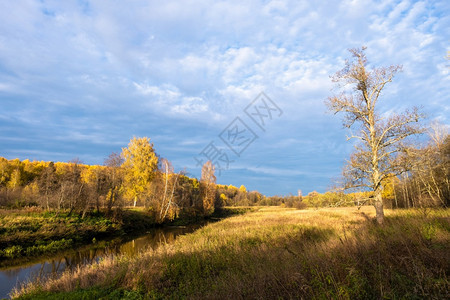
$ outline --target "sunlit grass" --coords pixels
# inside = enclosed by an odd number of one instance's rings
[[[232,217],[204,227],[194,233],[179,237],[175,242],[147,252],[136,258],[111,257],[98,264],[80,268],[57,279],[32,284],[16,292],[15,296],[27,294],[32,298],[52,292],[62,298],[85,289],[84,294],[95,293],[106,295],[117,290],[133,293],[133,297],[178,298],[289,298],[381,298],[418,297],[441,298],[448,292],[449,284],[447,274],[449,269],[450,231],[449,210],[434,210],[425,214],[417,210],[386,211],[386,224],[380,227],[373,222],[373,207],[311,210],[299,210],[270,207],[243,215]]]

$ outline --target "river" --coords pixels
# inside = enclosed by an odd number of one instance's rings
[[[50,257],[49,256],[35,259],[31,262],[4,268],[0,268],[0,299],[9,298],[8,294],[16,286],[40,276],[54,276],[68,269],[73,269],[80,265],[88,264],[99,261],[103,257],[113,254],[121,254],[129,256],[134,256],[149,248],[155,248],[163,244],[173,242],[177,236],[195,231],[206,224],[193,224],[188,226],[178,227],[166,227],[154,229],[142,235],[131,238],[117,238],[112,240],[100,241],[71,250],[58,253]]]

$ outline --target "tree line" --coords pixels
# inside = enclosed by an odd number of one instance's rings
[[[182,216],[189,217],[205,216],[210,215],[214,210],[215,198],[215,183],[214,168],[210,161],[203,166],[201,179],[191,178],[182,172],[175,173],[171,164],[167,159],[161,158],[156,154],[154,147],[149,138],[132,138],[127,148],[122,149],[122,153],[113,153],[105,160],[104,165],[87,165],[76,159],[69,162],[48,162],[13,159],[9,160],[0,157],[0,207],[19,208],[26,206],[38,206],[46,210],[67,211],[71,214],[79,214],[83,219],[87,212],[99,212],[103,210],[109,214],[116,213],[124,206],[144,206],[152,216],[156,224]]]
[[[436,206],[448,207],[450,204],[450,137],[445,126],[434,124],[428,129],[429,137],[429,141],[420,146],[406,146],[398,159],[406,171],[397,176],[392,176],[387,179],[384,185],[385,200],[392,208],[420,208]]]
[[[122,149],[122,153],[112,153],[105,161],[103,165],[85,165],[77,159],[67,162],[47,162],[0,158],[0,207],[18,208],[26,206],[38,206],[46,210],[65,211],[79,214],[82,218],[89,212],[105,211],[109,214],[116,213],[124,206],[144,206],[157,223],[173,220],[178,217],[194,217],[211,215],[215,209],[225,206],[279,206],[301,209],[308,207],[316,208],[323,207],[356,206],[368,204],[373,198],[373,191],[346,192],[342,189],[334,189],[325,193],[311,192],[304,197],[299,189],[298,195],[276,196],[267,197],[257,191],[248,191],[244,185],[237,186],[216,184],[213,164],[208,161],[203,165],[200,179],[187,176],[184,172],[175,172],[172,165],[168,160],[157,155],[149,138],[132,138],[127,148]],[[410,145],[404,148],[398,159],[406,171],[398,175],[392,174],[384,179],[381,184],[381,195],[384,206],[391,208],[415,208],[435,206],[447,207],[450,203],[450,136],[443,126],[434,125],[429,132],[430,140],[422,145]]]

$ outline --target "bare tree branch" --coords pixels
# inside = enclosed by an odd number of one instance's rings
[[[368,62],[364,51],[366,47],[360,49],[349,49],[354,59],[351,61],[347,60],[344,68],[332,76],[332,80],[341,87],[350,85],[354,87],[352,92],[344,91],[341,94],[329,97],[326,101],[327,108],[334,113],[344,113],[343,126],[347,128],[357,128],[359,133],[352,133],[347,139],[356,139],[360,141],[343,170],[345,188],[370,188],[373,192],[374,203],[378,222],[382,223],[384,218],[383,207],[381,195],[382,181],[389,176],[403,172],[402,165],[396,161],[396,157],[402,150],[401,141],[412,135],[422,132],[418,122],[424,116],[419,113],[417,108],[402,114],[392,114],[387,117],[380,114],[377,109],[377,104],[380,96],[387,83],[392,82],[395,74],[402,70],[402,66],[392,66],[368,69],[367,67]]]

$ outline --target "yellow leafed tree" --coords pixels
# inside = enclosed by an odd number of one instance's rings
[[[153,144],[150,142],[150,138],[146,137],[139,138],[135,137],[129,143],[127,148],[122,148],[122,154],[124,161],[123,166],[125,170],[125,177],[124,179],[125,183],[124,187],[126,197],[134,200],[134,206],[136,206],[137,201],[145,192],[156,173],[158,162],[158,158],[154,150]]]

